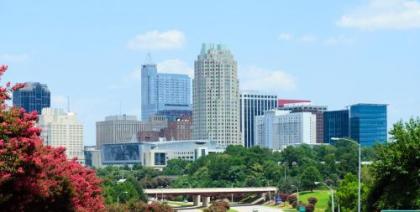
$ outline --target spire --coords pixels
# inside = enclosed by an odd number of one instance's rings
[[[146,56],[145,63],[146,64],[153,64],[152,57],[151,58],[151,54],[149,51]]]

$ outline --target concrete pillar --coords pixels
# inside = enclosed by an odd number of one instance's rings
[[[203,207],[208,207],[209,206],[210,198],[211,197],[204,197],[203,200]]]
[[[193,205],[195,206],[199,206],[201,201],[201,196],[199,195],[194,195],[193,198]]]

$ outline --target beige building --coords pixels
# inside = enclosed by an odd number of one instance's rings
[[[195,63],[195,70],[193,84],[193,139],[208,139],[216,141],[219,145],[243,145],[240,135],[240,129],[239,82],[237,76],[237,63],[229,49],[219,44],[203,44],[201,51]]]
[[[75,113],[67,113],[60,109],[44,108],[39,118],[38,124],[42,129],[41,136],[43,139],[44,145],[48,145],[54,147],[65,147],[66,149],[65,153],[66,153],[68,159],[73,159],[71,158],[77,157],[79,162],[84,163],[83,131],[83,125],[79,122]]]
[[[136,136],[138,132],[144,130],[144,126],[142,122],[138,120],[136,116],[132,115],[127,115],[118,115],[105,117],[105,120],[103,121],[96,122],[96,144],[97,148],[101,148],[102,144],[107,144],[126,143],[132,141]]]

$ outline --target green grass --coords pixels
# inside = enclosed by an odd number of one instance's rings
[[[307,199],[310,197],[314,197],[318,199],[318,201],[315,208],[317,209],[314,211],[323,211],[328,208],[328,204],[330,193],[330,191],[328,190],[315,190],[312,192],[309,191],[299,192],[299,200],[305,203],[307,203]]]
[[[238,211],[234,209],[230,209],[226,212],[238,212]]]

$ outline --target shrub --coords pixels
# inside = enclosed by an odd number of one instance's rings
[[[288,196],[287,199],[288,203],[291,205],[295,204],[296,207],[297,203],[297,196],[294,194],[292,194]]]
[[[309,197],[308,199],[308,203],[314,205],[316,205],[317,201],[318,202],[317,198],[313,197]]]

